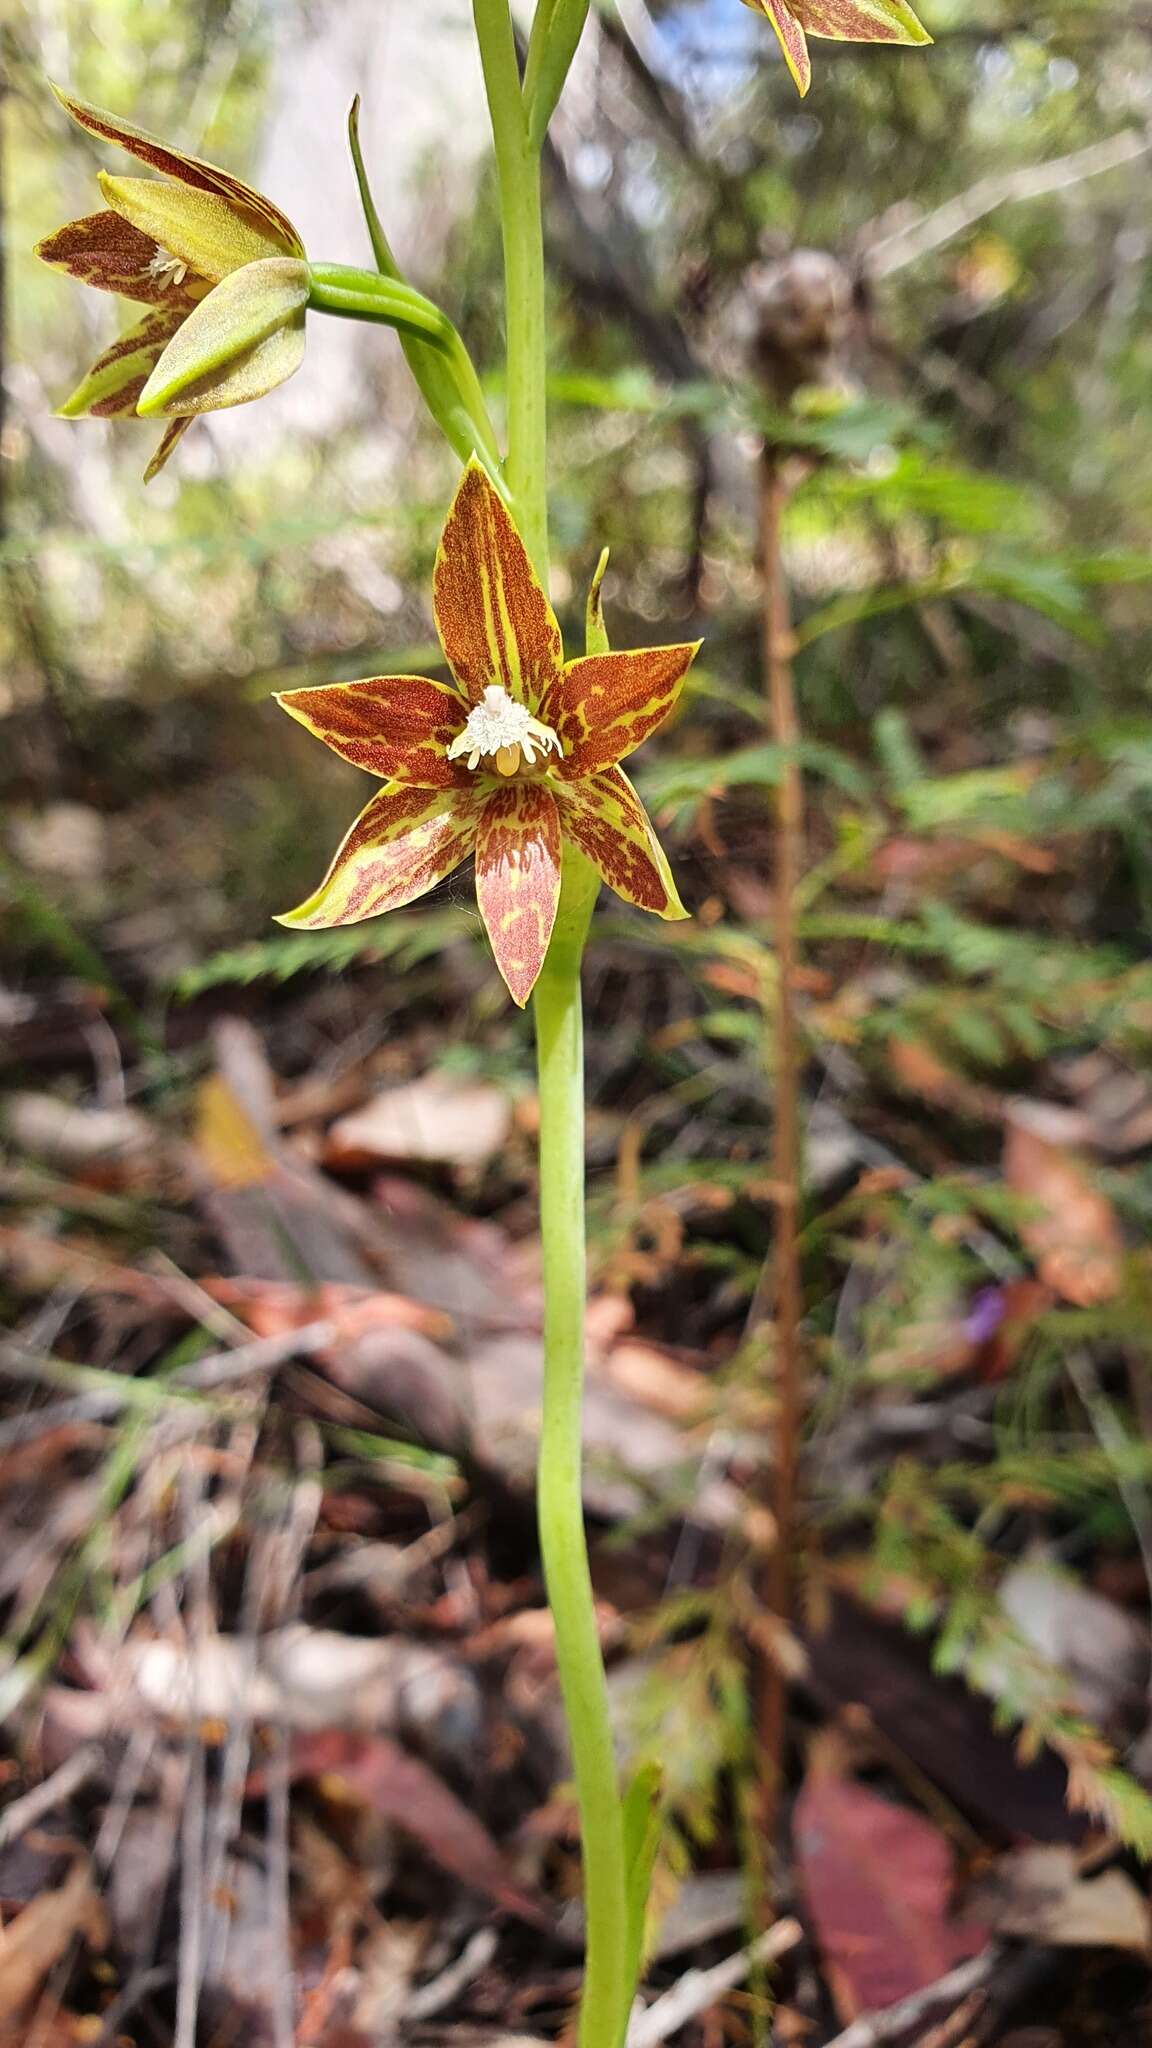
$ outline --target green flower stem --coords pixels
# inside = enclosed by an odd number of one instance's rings
[[[540,1212],[544,1295],[544,1378],[537,1496],[541,1549],[580,1808],[587,1952],[579,2026],[579,2048],[621,2048],[634,1990],[624,1825],[584,1526],[581,1474],[586,1288],[584,1085],[580,973],[583,950],[600,878],[585,857],[566,845],[557,926],[534,995],[539,1085]],[[587,9],[569,0],[541,0],[531,36],[525,87],[521,87],[508,0],[472,0],[494,137],[505,259],[508,414],[507,478],[523,538],[542,582],[548,575],[545,376],[546,338],[539,149]]]
[[[490,114],[499,187],[504,256],[508,410],[506,475],[522,536],[541,579],[547,583],[548,553],[546,477],[545,326],[545,290],[539,156],[530,146],[513,29],[507,0],[473,0],[473,11]]]
[[[397,330],[402,340],[434,349],[441,358],[454,386],[460,410],[473,426],[466,455],[474,449],[484,458],[495,453],[494,435],[478,375],[457,329],[442,309],[400,279],[349,266],[322,263],[310,265],[311,286],[308,304],[310,309],[389,325]],[[447,421],[436,413],[449,439],[454,440]]]
[[[584,1088],[580,970],[583,947],[600,880],[586,861],[571,867],[566,848],[564,883],[555,932],[534,996],[538,1062],[540,1196],[544,1299],[544,1379],[537,1507],[541,1547],[580,1811],[586,1929],[586,1963],[580,2014],[579,2048],[618,2048],[626,2026],[633,1992],[628,1941],[629,1908],[622,1809],[585,1536],[581,1482],[586,1276],[585,1223]]]

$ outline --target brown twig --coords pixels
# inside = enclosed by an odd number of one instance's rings
[[[800,1338],[802,1295],[798,1240],[800,1188],[799,1041],[796,1013],[797,936],[796,905],[804,858],[804,799],[798,750],[799,732],[792,667],[793,641],[789,599],[782,563],[781,528],[789,491],[778,451],[769,445],[763,455],[760,507],[760,527],[763,586],[763,653],[771,737],[784,754],[775,797],[775,934],[777,978],[774,1038],[775,1096],[771,1172],[775,1189],[776,1225],[769,1284],[774,1346],[777,1421],[772,1503],[776,1531],[766,1573],[765,1593],[770,1614],[787,1624],[792,1612],[797,1479],[803,1401]],[[786,1682],[778,1657],[767,1658],[758,1718],[765,1841],[771,1842],[776,1815],[784,1749]]]
[[[692,1969],[643,2013],[637,2013],[630,2024],[626,2048],[656,2048],[709,2008],[752,1973],[780,1959],[800,1942],[803,1933],[797,1920],[787,1919],[777,1922],[748,1947],[706,1970]]]
[[[988,1984],[1001,1958],[1001,1950],[990,1947],[932,1983],[882,2011],[862,2014],[829,2044],[829,2048],[877,2048],[906,2034],[941,2005],[957,2006]]]

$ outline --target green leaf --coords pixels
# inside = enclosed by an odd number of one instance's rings
[[[463,347],[447,356],[440,346],[401,329],[398,334],[408,367],[430,413],[460,460],[466,464],[474,452],[479,456],[492,479],[502,490],[498,443],[480,386]],[[348,112],[348,137],[361,203],[379,275],[406,287],[406,281],[394,255],[373,198],[359,139],[359,94]]]
[[[609,550],[606,546],[601,553],[590,585],[586,608],[585,651],[587,655],[607,654],[610,650],[609,636],[604,621],[602,605],[602,585],[609,558]]]
[[[661,1792],[663,1773],[658,1763],[650,1760],[639,1767],[626,1790],[623,1803],[623,1823],[627,1892],[627,1993],[619,2039],[623,2043],[644,1959],[647,1905],[662,1826]]]

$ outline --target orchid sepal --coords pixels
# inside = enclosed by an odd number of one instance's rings
[[[929,45],[933,39],[906,0],[744,0],[744,4],[767,18],[776,33],[785,61],[801,98],[808,93],[811,82],[811,62],[807,40],[809,35],[829,40],[912,46]]]
[[[310,288],[308,264],[297,257],[274,257],[252,262],[226,275],[184,319],[153,370],[135,408],[143,418],[223,409],[261,397],[296,371],[304,355],[304,316]]]

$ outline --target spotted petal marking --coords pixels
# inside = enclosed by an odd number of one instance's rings
[[[476,845],[476,887],[478,903],[498,966],[516,1004],[524,1007],[544,963],[556,914],[561,874],[561,835],[556,800],[543,784],[520,783],[496,790],[483,805]]]
[[[487,684],[499,684],[535,713],[544,688],[562,664],[563,652],[559,625],[510,516],[480,464],[473,457],[461,479],[440,540],[434,573],[434,609],[439,637],[453,674],[472,705],[478,703]]]
[[[141,128],[95,107],[53,85],[55,96],[67,113],[93,136],[119,146],[158,173],[201,192],[216,194],[247,215],[273,239],[280,254],[304,255],[303,245],[291,221],[271,201],[228,172],[201,159],[179,152]]]
[[[474,786],[464,763],[449,761],[446,750],[462,728],[467,707],[456,689],[441,682],[418,676],[372,678],[349,683],[299,689],[276,696],[281,707],[341,758],[379,778],[429,790]]]
[[[615,766],[572,783],[553,785],[563,836],[577,846],[592,862],[606,883],[623,899],[670,921],[688,917],[680,899],[666,858],[640,800],[624,772]]]
[[[179,306],[189,311],[206,289],[205,283],[190,273],[177,284],[171,268],[159,269],[156,260],[162,255],[158,243],[117,212],[109,209],[69,223],[37,245],[36,254],[47,263],[92,286],[151,306]]]
[[[784,0],[746,0],[746,4],[765,15],[775,32],[790,73],[802,98],[808,93],[811,82],[811,64],[804,27]]]
[[[480,794],[449,790],[428,791],[391,782],[378,792],[361,812],[342,843],[320,887],[296,909],[280,916],[276,921],[293,929],[322,929],[353,924],[412,902],[450,874],[472,850],[483,800]]]
[[[75,418],[84,415],[107,418],[133,413],[144,385],[172,336],[187,316],[180,306],[150,312],[102,353],[73,393],[58,410],[61,417]]]
[[[544,694],[540,717],[556,731],[565,753],[559,772],[566,781],[607,768],[631,754],[668,717],[698,647],[698,643],[592,655],[570,661]]]

